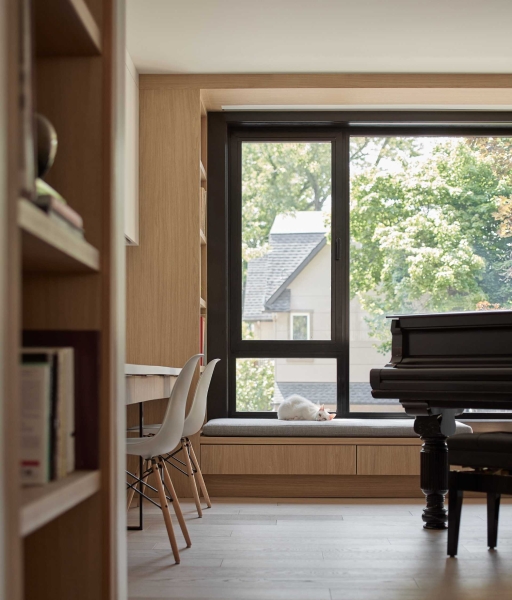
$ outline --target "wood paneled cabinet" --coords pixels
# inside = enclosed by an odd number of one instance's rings
[[[201,442],[201,467],[205,475],[348,475],[375,476],[417,476],[420,472],[420,457],[421,443],[420,439],[358,438],[345,438],[333,440],[323,440],[319,438],[214,438],[202,437]]]

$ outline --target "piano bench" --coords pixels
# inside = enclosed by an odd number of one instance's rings
[[[476,434],[463,434],[447,438],[449,464],[475,469],[471,471],[450,471],[449,478],[448,546],[447,551],[448,555],[453,557],[457,554],[463,496],[464,491],[487,493],[487,515],[488,547],[493,550],[497,544],[498,525],[501,494],[512,494],[512,432],[491,432]]]

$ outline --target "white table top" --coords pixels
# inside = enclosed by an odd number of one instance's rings
[[[150,375],[171,376],[177,376],[181,373],[181,368],[167,367],[162,366],[146,365],[129,364],[125,364],[125,376],[146,376]]]

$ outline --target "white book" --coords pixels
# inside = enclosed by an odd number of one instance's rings
[[[53,363],[55,382],[55,394],[53,410],[49,416],[54,419],[50,426],[50,435],[55,435],[50,446],[53,454],[51,458],[53,462],[51,470],[54,479],[60,479],[75,470],[75,434],[74,393],[74,348],[48,347],[35,347],[33,348],[23,348],[22,352],[25,356],[30,355],[44,354],[53,359]]]
[[[21,479],[22,485],[39,485],[47,483],[50,477],[50,414],[52,377],[52,365],[48,362],[24,364],[21,367]]]

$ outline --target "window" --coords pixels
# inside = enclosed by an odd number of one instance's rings
[[[310,324],[310,313],[290,313],[290,339],[295,340],[301,340],[303,341],[311,339]]]
[[[228,155],[224,158],[222,136],[214,153],[229,174],[209,184],[213,226],[225,236],[225,249],[209,248],[209,305],[226,305],[226,313],[209,325],[209,350],[225,359],[227,367],[215,391],[216,403],[209,416],[274,416],[280,402],[293,392],[330,406],[341,417],[406,416],[398,401],[372,399],[368,371],[388,363],[391,338],[387,315],[401,313],[497,309],[512,309],[512,138],[501,123],[492,129],[472,125],[469,114],[456,116],[470,125],[427,124],[454,115],[422,114],[423,125],[404,125],[404,115],[388,113],[314,114],[315,126],[307,122],[308,114],[272,115],[265,125],[261,114],[212,116],[213,129],[221,122],[228,139]],[[481,118],[497,120],[495,116],[479,114]],[[349,126],[342,119],[353,119]]]

